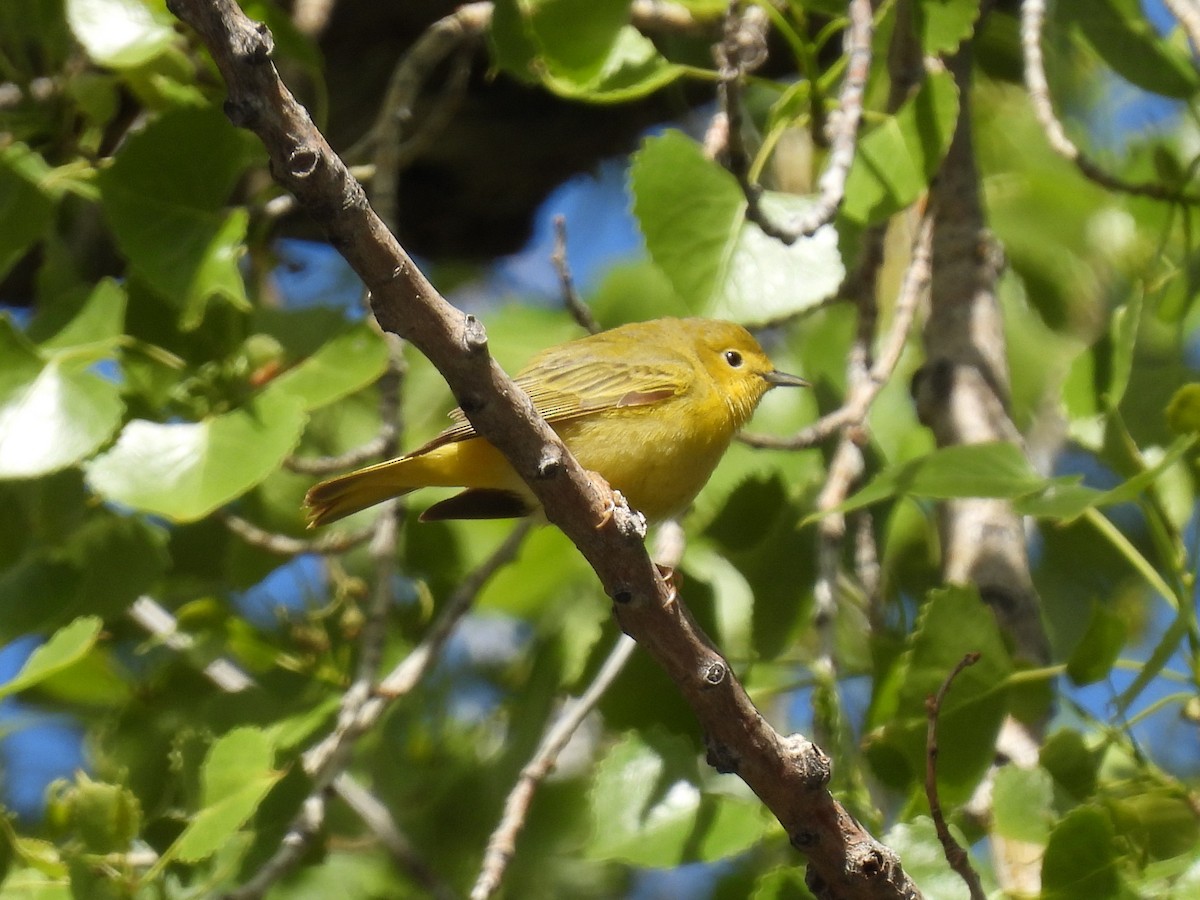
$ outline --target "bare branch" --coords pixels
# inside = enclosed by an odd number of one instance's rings
[[[1171,202],[1200,204],[1200,196],[1155,182],[1131,182],[1112,174],[1090,159],[1072,142],[1054,111],[1042,56],[1041,39],[1045,15],[1045,0],[1023,0],[1021,7],[1021,39],[1024,58],[1025,80],[1034,111],[1052,149],[1061,156],[1073,163],[1086,178],[1107,189]]]
[[[789,245],[802,237],[807,237],[832,220],[843,202],[847,177],[854,158],[858,131],[862,116],[864,87],[870,70],[872,54],[873,13],[870,0],[848,0],[849,23],[845,36],[847,67],[839,95],[839,109],[827,122],[830,150],[826,168],[818,181],[818,196],[815,205],[800,218],[784,223],[775,222],[761,206],[761,187],[749,181],[749,158],[741,135],[742,119],[739,82],[749,66],[743,59],[743,31],[737,5],[732,6],[727,22],[725,40],[718,47],[721,108],[728,121],[728,166],[737,179],[747,200],[746,216],[767,234]]]
[[[567,229],[565,215],[556,215],[554,219],[555,242],[551,260],[559,277],[564,305],[577,323],[589,333],[594,334],[600,331],[600,327],[590,310],[580,297],[575,287],[567,256]]]
[[[521,391],[490,357],[482,323],[454,309],[441,298],[367,204],[363,192],[281,82],[270,60],[272,44],[268,30],[250,21],[231,0],[170,0],[171,8],[200,34],[229,88],[225,108],[236,124],[255,130],[268,151],[274,175],[320,223],[371,291],[374,311],[382,327],[411,341],[441,372],[474,428],[500,451],[535,494],[550,521],[557,525],[589,561],[614,604],[619,625],[653,655],[692,707],[706,732],[710,762],[722,772],[736,772],[777,816],[795,846],[809,858],[809,881],[843,897],[919,897],[895,854],[874,840],[828,792],[829,760],[820,749],[801,736],[782,737],[768,725],[730,669],[651,562],[631,516],[612,513],[618,498],[595,477],[584,471]],[[322,771],[338,771],[337,754],[311,754],[306,763],[323,762]]]
[[[456,900],[457,894],[429,865],[414,849],[412,843],[398,826],[386,806],[348,773],[343,772],[336,779],[333,786],[339,796],[359,817],[368,827],[399,867],[436,900]]]
[[[972,866],[966,850],[959,845],[950,832],[943,813],[938,795],[936,771],[939,748],[937,738],[937,729],[941,708],[945,697],[954,679],[965,669],[977,663],[982,655],[977,652],[966,654],[946,678],[935,695],[926,698],[927,728],[925,789],[933,821],[947,861],[965,882],[970,892],[971,900],[987,900],[978,874]]]
[[[347,154],[351,158],[369,154],[376,169],[372,184],[372,200],[384,221],[394,229],[396,222],[399,175],[444,129],[457,110],[465,94],[475,46],[491,24],[493,4],[488,1],[463,4],[449,15],[430,25],[404,55],[394,70],[374,124],[367,133]],[[453,54],[457,54],[449,76],[418,131],[406,134],[414,121],[416,101],[437,65]]]
[[[333,554],[345,552],[369,540],[373,532],[371,527],[352,532],[332,532],[313,539],[299,539],[286,535],[267,531],[239,516],[227,511],[220,511],[219,517],[229,530],[248,543],[276,554],[292,556],[308,553]]]
[[[470,894],[470,900],[488,900],[498,888],[508,864],[515,852],[516,838],[523,827],[536,789],[553,769],[559,755],[579,727],[620,673],[637,645],[630,637],[621,635],[593,680],[580,698],[564,707],[556,721],[544,734],[531,760],[522,770],[516,784],[507,796],[501,821],[489,839],[480,872]]]
[[[365,443],[341,455],[315,458],[294,456],[286,458],[284,465],[290,470],[296,473],[322,476],[360,466],[382,455],[385,447],[392,439],[389,435],[382,433]]]
[[[879,393],[889,380],[902,355],[921,300],[926,295],[932,274],[931,242],[932,218],[927,210],[918,227],[911,260],[894,307],[891,325],[865,378],[852,382],[845,403],[790,437],[746,434],[740,438],[750,446],[771,449],[805,449],[821,443],[843,429],[861,427]]]

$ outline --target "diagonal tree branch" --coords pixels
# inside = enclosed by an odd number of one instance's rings
[[[475,428],[501,451],[541,501],[548,518],[568,536],[593,567],[614,604],[617,621],[665,669],[703,724],[711,762],[719,771],[738,774],[779,819],[794,845],[809,858],[809,881],[816,892],[833,898],[909,898],[920,896],[894,853],[874,840],[828,791],[829,759],[803,736],[781,736],[764,720],[724,660],[652,564],[643,545],[644,528],[627,507],[614,507],[613,492],[579,466],[529,401],[487,353],[487,338],[481,322],[454,309],[440,296],[370,208],[362,190],[279,79],[271,60],[272,40],[266,28],[249,20],[232,0],[171,0],[171,9],[201,36],[228,87],[227,112],[235,124],[253,130],[266,146],[276,178],[321,225],[370,290],[375,314],[382,327],[410,341],[436,365]]]

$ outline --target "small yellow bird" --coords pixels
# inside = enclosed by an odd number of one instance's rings
[[[756,340],[741,325],[717,320],[667,318],[626,325],[546,349],[535,355],[514,379],[583,467],[598,473],[652,522],[682,513],[709,478],[737,431],[745,424],[766,392],[774,386],[806,386],[804,379],[777,371]],[[540,509],[535,496],[492,444],[478,436],[459,408],[451,412],[454,425],[412,453],[316,484],[305,497],[310,527],[320,526],[421,487],[460,487],[466,490],[425,510],[421,520],[506,518],[526,515]]]

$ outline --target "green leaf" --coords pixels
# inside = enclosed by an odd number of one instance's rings
[[[952,53],[973,32],[975,23],[979,15],[979,0],[919,0],[913,7],[913,13],[920,42],[925,55],[942,55]]]
[[[32,653],[15,677],[0,685],[0,699],[27,689],[74,664],[90,651],[98,637],[102,623],[98,617],[86,616],[75,620],[57,631],[43,644]]]
[[[653,42],[631,26],[626,26],[619,31],[616,39],[595,75],[585,82],[564,78],[549,70],[542,71],[542,81],[547,88],[563,97],[595,103],[621,103],[642,98],[665,86],[683,75],[684,68],[669,62],[659,53]]]
[[[966,799],[994,757],[994,740],[1007,710],[1007,681],[1014,667],[998,628],[995,616],[974,590],[955,586],[931,592],[906,651],[887,680],[896,685],[894,704],[876,702],[871,718],[881,726],[872,737],[872,754],[897,753],[907,762],[909,778],[924,777],[927,723],[925,700],[938,692],[947,677],[968,652],[979,652],[981,659],[958,674],[944,700],[938,723],[938,780],[943,802],[952,803]]]
[[[924,897],[934,900],[941,898],[962,898],[967,896],[966,888],[960,876],[948,866],[933,821],[928,816],[918,816],[912,822],[896,825],[887,832],[882,839],[885,845],[900,855],[905,871],[918,885]],[[965,840],[956,827],[950,826],[960,846],[968,846],[970,842]]]
[[[1042,767],[1051,774],[1057,784],[1076,800],[1082,801],[1092,796],[1097,787],[1097,775],[1101,753],[1088,747],[1083,738],[1076,730],[1058,729],[1044,742],[1039,755],[1039,761]]]
[[[253,153],[247,137],[234,129],[217,109],[180,108],[168,113],[128,139],[112,166],[98,177],[103,206],[119,246],[148,284],[181,309],[181,325],[185,330],[198,326],[209,300],[216,295],[243,308],[249,308],[238,263],[249,217],[244,209],[225,210],[226,199]],[[188,165],[173,164],[186,149]]]
[[[730,255],[723,267],[724,275],[711,302],[705,309],[705,315],[754,325],[779,321],[813,306],[835,294],[845,277],[845,268],[838,248],[837,235],[832,226],[823,226],[810,237],[799,239],[789,246],[763,232],[757,224],[742,220]],[[797,221],[816,204],[813,199],[764,191],[760,205],[773,222]]]
[[[1064,23],[1077,26],[1085,38],[1110,67],[1129,82],[1148,91],[1179,99],[1190,99],[1200,86],[1200,77],[1188,52],[1161,39],[1137,0],[1066,0],[1057,5],[1057,14]]]
[[[1189,435],[1177,439],[1152,466],[1107,491],[1059,481],[1049,483],[1041,495],[1020,497],[1015,504],[1017,513],[1045,518],[1054,518],[1067,522],[1073,521],[1089,509],[1129,502],[1138,499],[1145,490],[1192,450],[1195,444],[1196,437]]]
[[[1168,425],[1175,433],[1183,435],[1194,435],[1200,432],[1200,383],[1193,382],[1179,388],[1172,397],[1166,409],[1166,416]]]
[[[274,751],[265,734],[257,728],[243,727],[230,731],[212,745],[203,765],[201,807],[172,847],[164,855],[164,859],[175,858],[185,862],[197,862],[210,856],[225,844],[251,817],[266,794],[283,774],[272,769]]]
[[[992,815],[995,832],[1005,838],[1045,846],[1055,817],[1053,780],[1049,772],[1042,768],[1026,769],[1010,764],[1002,767],[997,771],[993,787]]]
[[[137,67],[149,61],[169,47],[176,38],[172,19],[164,9],[141,0],[66,0],[67,19],[73,33],[93,61],[100,65],[120,69]]]
[[[1200,832],[1200,824],[1188,797],[1181,790],[1158,786],[1145,786],[1133,794],[1109,802],[1108,806],[1118,831],[1123,837],[1133,841],[1153,859],[1161,860],[1186,854],[1194,857]]]
[[[1050,836],[1042,866],[1042,897],[1048,900],[1071,900],[1084,897],[1094,900],[1121,896],[1121,887],[1117,869],[1118,850],[1112,823],[1102,810],[1093,806],[1083,806],[1070,811],[1057,825]]]
[[[647,739],[631,733],[612,748],[597,767],[595,779],[590,793],[595,831],[587,852],[592,859],[619,860],[636,865],[667,866],[689,861],[713,861],[741,852],[759,840],[768,826],[759,804],[744,798],[703,793],[698,785],[694,751],[686,741],[654,732]]]
[[[679,132],[672,131],[647,140],[634,159],[631,176],[635,210],[652,259],[662,269],[692,314],[726,317],[749,323],[775,320],[810,307],[834,293],[845,272],[836,246],[836,236],[828,226],[788,247],[762,233],[759,227],[744,220],[745,201],[734,177],[703,156],[699,145]],[[772,215],[781,217],[802,212],[812,201],[767,194],[763,204]]]
[[[45,162],[24,144],[15,144],[0,149],[0,280],[4,277],[25,254],[34,242],[41,238],[51,224],[54,208],[53,200],[40,189],[38,182],[24,162],[31,157],[43,166]]]
[[[1033,470],[1020,448],[1007,442],[987,443],[949,446],[884,470],[837,508],[837,512],[847,512],[898,496],[914,496],[940,500],[971,497],[1013,499],[1034,493],[1046,487],[1047,481]]]
[[[719,288],[724,260],[730,255],[737,237],[737,226],[745,203],[734,177],[704,157],[698,145],[679,131],[669,131],[648,139],[633,158],[630,176],[635,212],[652,258],[665,273],[693,312],[700,312]]]
[[[1076,685],[1091,684],[1107,677],[1118,657],[1127,635],[1125,623],[1121,617],[1100,603],[1093,603],[1091,617],[1083,637],[1072,652],[1067,664],[1067,673]]]
[[[264,392],[264,401],[268,402],[276,396],[285,395],[294,397],[303,403],[305,411],[310,411],[332,403],[374,382],[387,367],[387,346],[376,330],[363,321],[328,341],[314,354],[273,380]]]
[[[927,187],[949,147],[958,114],[958,91],[949,72],[931,74],[915,96],[904,103],[894,116],[889,117],[861,138],[847,181],[842,214],[849,221],[863,225],[880,222],[912,203]]]
[[[784,865],[766,872],[756,879],[750,892],[739,892],[738,896],[746,897],[750,900],[812,900],[813,896],[806,886],[804,872],[801,867]]]
[[[85,368],[93,359],[74,356],[68,352],[41,355],[12,325],[6,317],[0,317],[0,478],[29,478],[46,474],[69,466],[90,455],[109,438],[119,425],[123,411],[118,386]]]
[[[1104,400],[1110,408],[1115,409],[1120,405],[1128,386],[1133,367],[1134,355],[1142,309],[1142,291],[1139,289],[1132,292],[1131,299],[1114,313],[1110,327],[1112,338],[1112,347],[1111,374]]]
[[[553,76],[580,84],[586,84],[600,74],[629,18],[630,0],[595,0],[582,7],[576,0],[521,0],[520,4],[529,33],[538,48],[541,60]]]
[[[278,468],[283,459],[296,447],[306,418],[300,399],[280,394],[268,403],[258,399],[244,408],[196,423],[165,424],[135,419],[124,428],[114,447],[87,465],[87,479],[92,488],[110,500],[178,522],[193,522],[254,487]]]
[[[123,287],[111,278],[104,278],[98,282],[69,321],[39,345],[43,351],[88,348],[94,348],[99,353],[107,355],[115,340],[124,335],[125,313],[128,300]]]

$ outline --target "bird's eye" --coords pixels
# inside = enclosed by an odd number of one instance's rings
[[[743,362],[743,357],[737,350],[728,350],[724,352],[724,358],[729,365],[734,368],[738,368],[742,366]]]

